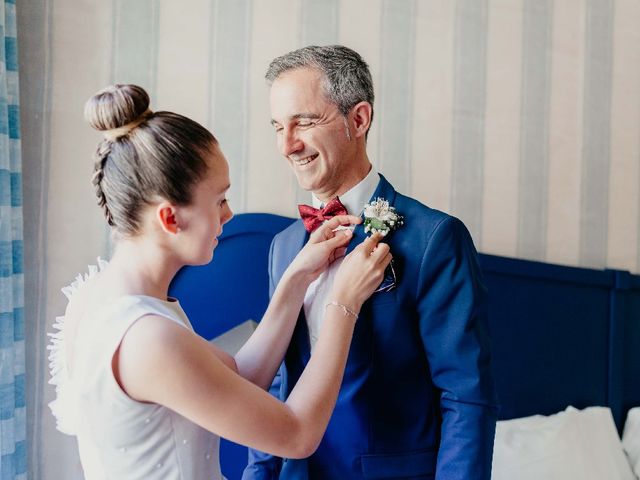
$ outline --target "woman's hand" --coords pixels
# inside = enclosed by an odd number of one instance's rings
[[[292,273],[300,273],[306,276],[310,282],[314,280],[336,259],[344,256],[347,246],[353,235],[351,229],[343,229],[335,230],[341,226],[348,226],[358,224],[362,222],[362,218],[352,215],[340,215],[332,218],[326,222],[311,234],[310,238],[304,248],[300,251],[291,264],[288,269]]]
[[[384,237],[377,233],[366,239],[359,245],[344,259],[337,272],[329,299],[346,306],[358,313],[362,305],[382,282],[385,270],[392,258],[388,244],[380,242]]]

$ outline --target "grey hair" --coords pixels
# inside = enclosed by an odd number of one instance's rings
[[[265,78],[270,86],[282,74],[288,71],[301,68],[315,68],[324,75],[324,88],[327,99],[336,105],[341,113],[346,116],[353,107],[360,102],[365,101],[372,105],[372,121],[373,116],[374,92],[372,78],[368,65],[358,53],[347,47],[339,45],[331,45],[327,46],[308,46],[288,53],[274,59],[270,64],[266,73]]]

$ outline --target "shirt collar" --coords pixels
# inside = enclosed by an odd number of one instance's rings
[[[349,214],[358,215],[363,211],[365,204],[369,202],[375,191],[380,181],[380,177],[376,169],[372,166],[368,174],[359,183],[343,194],[339,196],[340,201],[346,208]],[[321,208],[324,203],[312,194],[313,207],[317,208]]]

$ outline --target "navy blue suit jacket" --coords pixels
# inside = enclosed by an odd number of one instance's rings
[[[312,456],[303,460],[281,459],[250,450],[250,462],[243,476],[243,480],[302,479],[343,480],[377,478],[489,480],[490,476],[497,409],[491,372],[487,326],[486,293],[472,240],[465,226],[457,219],[400,194],[382,177],[373,198],[384,197],[404,218],[404,225],[387,237],[393,256],[397,280],[396,289],[375,294],[363,305],[356,327],[337,404],[320,446]],[[308,329],[302,311],[273,391],[283,400],[289,395],[310,357]],[[269,265],[272,291],[289,264],[309,237],[299,220],[276,236],[271,246]],[[360,243],[366,236],[361,225],[355,230],[349,249]]]

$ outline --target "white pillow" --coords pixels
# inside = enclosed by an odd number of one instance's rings
[[[492,480],[635,480],[623,451],[610,410],[603,407],[591,407],[581,411],[569,406],[565,411],[549,416],[535,416],[497,422],[494,450]]]
[[[640,407],[637,407],[630,410],[628,413],[624,428],[622,441],[624,449],[628,457],[629,462],[636,476],[640,478]]]

